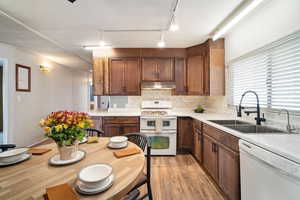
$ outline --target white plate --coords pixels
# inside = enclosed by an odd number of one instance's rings
[[[113,170],[112,167],[112,166],[105,164],[100,163],[98,164],[93,164],[86,167],[82,168],[78,174],[78,179],[85,184],[94,185],[97,187],[102,184],[102,181],[104,181],[111,175]]]
[[[127,142],[122,144],[108,143],[107,147],[108,146],[110,148],[114,149],[118,149],[125,148],[129,145],[128,144]]]
[[[60,160],[60,155],[58,154],[56,154],[49,159],[49,164],[54,165],[66,165],[75,163],[83,159],[84,158],[86,153],[84,151],[80,150],[77,151],[72,153],[72,159],[68,160]]]
[[[5,151],[0,153],[0,162],[5,163],[11,163],[21,159],[23,156],[23,154],[27,153],[27,152],[29,148],[17,148],[7,151]]]
[[[76,183],[75,187],[76,191],[82,194],[91,195],[97,194],[105,191],[110,188],[113,184],[114,180],[114,176],[112,173],[112,175],[108,177],[108,179],[105,184],[98,188],[93,189],[87,188],[85,187],[85,183],[84,185],[79,179]]]
[[[15,160],[12,162],[0,162],[0,166],[3,167],[3,166],[7,166],[19,163],[24,161],[30,158],[32,155],[31,153],[24,153],[26,154],[22,154],[22,155],[19,159]]]
[[[128,141],[128,138],[124,136],[113,136],[115,137],[111,137],[110,140],[111,143],[123,143]]]

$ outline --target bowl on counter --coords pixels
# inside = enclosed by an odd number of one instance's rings
[[[17,161],[23,157],[23,155],[27,153],[29,149],[30,148],[15,148],[17,149],[8,150],[10,151],[5,151],[0,153],[0,162],[5,163],[11,163]]]
[[[127,146],[128,142],[128,138],[124,136],[114,136],[116,137],[111,137],[110,140],[109,146],[112,148],[122,148]]]
[[[100,188],[107,184],[110,180],[110,176],[112,175],[113,171],[113,167],[107,164],[102,164],[98,163],[100,164],[93,164],[86,167],[80,170],[77,177],[83,187],[83,188],[90,189],[95,189]]]

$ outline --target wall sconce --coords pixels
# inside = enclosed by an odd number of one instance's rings
[[[44,72],[48,72],[49,70],[49,66],[42,64],[44,65],[40,65],[40,71]]]

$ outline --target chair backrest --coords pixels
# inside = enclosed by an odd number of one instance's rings
[[[91,128],[87,128],[86,131],[87,134],[85,135],[90,136],[95,136],[100,137],[104,135],[104,132],[101,130]]]
[[[14,144],[2,144],[1,146],[0,144],[0,149],[2,152],[6,151],[11,148],[15,148],[17,146]]]
[[[146,159],[147,157],[147,178],[150,179],[151,171],[151,142],[150,138],[145,135],[141,133],[130,133],[125,135],[128,139],[128,141],[132,142],[138,146],[139,146],[144,152],[147,147],[146,153],[147,151]]]

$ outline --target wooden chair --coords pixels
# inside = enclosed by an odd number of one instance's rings
[[[86,131],[86,135],[89,136],[95,136],[100,137],[104,136],[104,132],[101,130],[91,128],[87,128]]]
[[[147,160],[147,171],[145,176],[144,174],[140,180],[139,180],[137,184],[131,191],[133,191],[137,189],[141,186],[145,184],[147,184],[147,189],[148,193],[147,193],[140,198],[138,200],[143,199],[147,197],[151,200],[153,199],[151,185],[151,143],[150,138],[143,134],[137,133],[130,133],[132,134],[128,134],[124,135],[128,138],[128,141],[132,142],[138,146],[139,146],[144,152],[146,148],[147,154],[146,156]]]
[[[17,146],[14,144],[2,144],[1,146],[0,144],[0,148],[2,152],[6,151],[11,148],[15,148]]]

